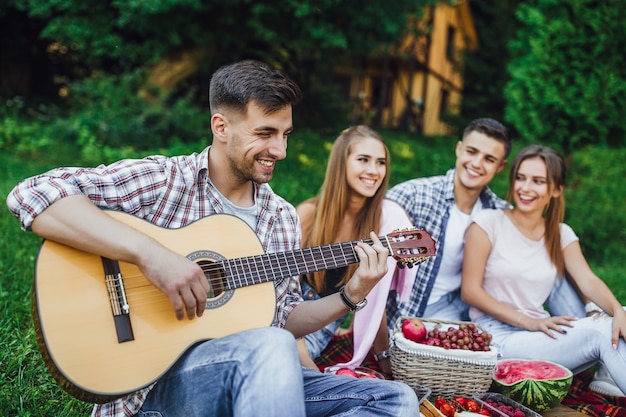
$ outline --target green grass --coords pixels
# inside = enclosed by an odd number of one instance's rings
[[[34,265],[41,239],[31,233],[21,232],[18,221],[4,208],[0,210],[0,226],[4,232],[0,247],[0,417],[29,416],[84,416],[90,413],[91,405],[77,400],[62,391],[48,373],[37,348],[31,316],[31,289]],[[624,215],[606,215],[616,204],[620,210],[624,202],[619,180],[626,175],[623,160],[625,151],[608,151],[600,157],[594,157],[592,162],[610,165],[611,170],[599,168],[583,177],[573,177],[574,190],[568,203],[574,212],[580,207],[587,207],[592,200],[593,211],[583,219],[573,218],[568,221],[580,235],[588,235],[598,228],[612,234],[607,241],[618,239],[611,252],[592,251],[596,257],[590,262],[596,273],[604,279],[622,303],[626,305],[626,285],[623,280],[626,270],[624,263]],[[311,132],[299,132],[290,139],[287,159],[279,164],[272,186],[277,192],[295,204],[315,194],[321,184],[331,143],[335,137],[321,138]],[[444,173],[453,164],[455,139],[445,138],[417,138],[404,134],[384,132],[392,153],[392,184],[410,178]],[[0,156],[0,198],[4,207],[7,193],[21,179],[57,165],[81,165],[80,161],[70,155],[45,155],[49,160],[19,158],[5,153]],[[506,186],[506,174],[500,174],[492,186],[500,195],[504,195]],[[194,149],[177,148],[176,154],[200,149],[197,145]],[[609,187],[617,187],[617,196]],[[608,180],[601,176],[610,171]],[[607,206],[605,213],[598,209]],[[582,246],[588,238],[581,239]]]
[[[29,416],[84,416],[90,413],[91,405],[74,399],[60,389],[47,371],[38,350],[31,315],[31,290],[35,260],[41,239],[34,234],[22,232],[18,221],[12,217],[6,208],[6,196],[12,187],[21,179],[56,165],[52,161],[45,163],[28,160],[16,160],[11,155],[3,154],[0,158],[1,169],[0,182],[0,194],[2,206],[0,213],[0,228],[4,231],[0,246],[0,417]]]

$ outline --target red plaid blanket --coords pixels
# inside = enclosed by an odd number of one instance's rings
[[[321,371],[323,371],[326,367],[340,363],[345,363],[352,359],[354,349],[352,333],[347,333],[341,336],[335,335],[333,339],[321,354],[315,361]],[[361,365],[362,366],[381,372],[377,362],[374,358],[374,353],[372,349],[370,351]]]
[[[589,370],[575,375],[568,394],[561,403],[582,413],[595,417],[626,417],[626,397],[618,397],[604,396],[591,391],[588,386],[593,378],[593,371]]]
[[[583,413],[593,417],[626,417],[626,397],[611,397],[598,394],[590,390],[588,386],[593,377],[593,370],[588,370],[575,376],[569,391],[562,404]],[[353,348],[353,343],[352,332],[341,336],[335,336],[331,342],[315,362],[322,371],[328,366],[347,362],[352,358]],[[373,351],[370,351],[362,366],[379,371],[381,371],[373,356]],[[428,385],[426,381],[424,385]]]

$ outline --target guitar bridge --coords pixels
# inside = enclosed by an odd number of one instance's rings
[[[130,309],[127,301],[126,294],[118,261],[115,261],[108,258],[102,257],[102,261],[104,268],[106,285],[112,310],[113,316],[118,342],[121,343],[134,340],[134,337],[130,320]]]

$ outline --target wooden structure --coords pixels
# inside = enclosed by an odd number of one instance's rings
[[[337,81],[354,105],[353,120],[376,125],[405,128],[426,135],[444,135],[450,131],[441,118],[444,112],[456,113],[460,104],[463,86],[462,73],[462,52],[477,47],[477,36],[468,2],[461,0],[452,5],[444,3],[425,9],[423,18],[409,23],[410,34],[404,38],[394,50],[363,61],[363,68],[357,69],[346,68],[337,70]]]

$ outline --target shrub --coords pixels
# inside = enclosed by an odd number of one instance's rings
[[[566,221],[574,230],[580,238],[585,255],[596,262],[617,264],[623,262],[626,239],[626,212],[622,209],[626,201],[625,197],[624,186],[621,180],[626,174],[626,149],[609,149],[601,147],[588,146],[573,153],[568,181],[569,185],[566,189]]]
[[[143,83],[143,74],[139,72],[129,74],[95,77],[74,83],[70,87],[71,116],[60,120],[50,128],[59,133],[67,140],[86,146],[117,148],[130,148],[140,150],[163,148],[174,142],[196,142],[210,131],[210,120],[206,110],[196,104],[189,97],[158,96],[150,102],[145,101],[139,96],[138,92]]]

